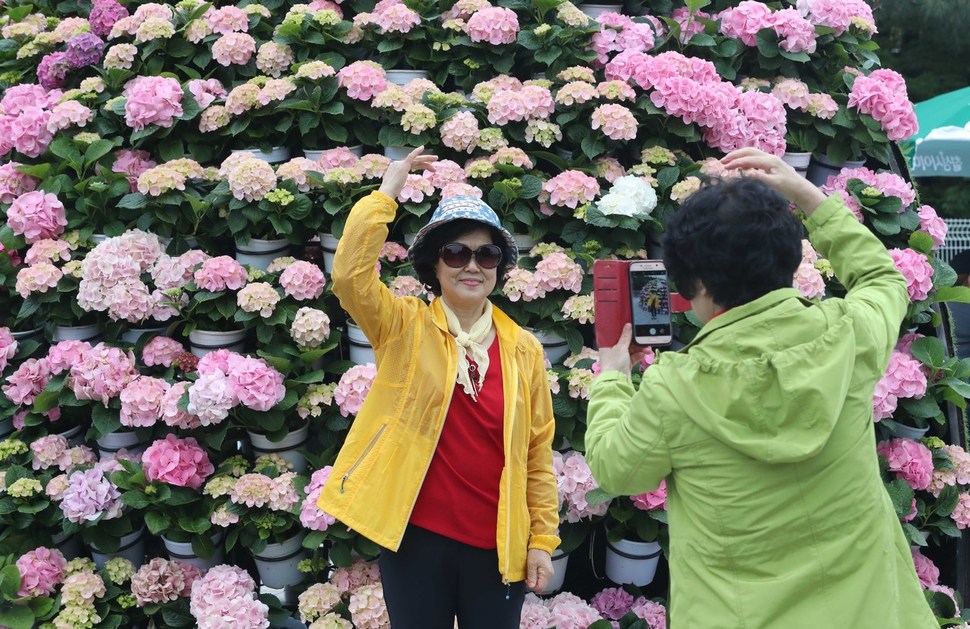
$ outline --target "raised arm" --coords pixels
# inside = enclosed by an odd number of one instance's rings
[[[888,360],[888,349],[894,344],[909,302],[905,280],[896,268],[884,245],[852,215],[838,195],[827,197],[813,184],[800,176],[779,158],[750,147],[729,153],[722,161],[726,168],[740,168],[745,175],[757,178],[772,187],[801,208],[808,217],[807,225],[811,242],[822,256],[829,259],[839,280],[848,290],[846,300],[852,308],[865,311],[858,318],[867,322],[866,331],[885,354],[884,359]]]
[[[398,206],[396,200],[406,181],[408,173],[413,169],[432,169],[436,156],[423,154],[423,148],[417,148],[403,159],[391,163],[385,172],[379,190],[359,200],[351,210],[334,257],[332,277],[332,288],[343,309],[347,311],[375,347],[379,346],[395,326],[403,323],[390,315],[398,301],[392,292],[380,281],[376,268],[381,249],[388,236],[387,224],[393,220]]]

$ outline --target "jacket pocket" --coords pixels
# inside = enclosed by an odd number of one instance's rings
[[[383,423],[368,443],[361,453],[347,471],[341,478],[340,493],[344,493],[344,485],[354,472],[366,458],[376,445],[388,425]]]

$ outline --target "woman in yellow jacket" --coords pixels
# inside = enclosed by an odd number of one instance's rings
[[[334,258],[332,288],[344,308],[365,333],[375,349],[378,370],[375,381],[338,457],[319,501],[319,507],[383,547],[380,562],[385,599],[393,629],[453,629],[456,616],[461,629],[517,629],[526,587],[541,591],[552,575],[551,554],[558,544],[558,495],[552,464],[553,415],[541,344],[487,300],[498,280],[517,259],[516,245],[491,208],[474,196],[444,199],[410,248],[409,257],[419,277],[436,297],[429,305],[417,298],[396,296],[379,281],[375,266],[398,205],[395,201],[411,168],[433,170],[436,158],[418,149],[388,167],[379,190],[360,200],[351,211]]]

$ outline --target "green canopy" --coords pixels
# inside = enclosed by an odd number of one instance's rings
[[[914,104],[920,131],[912,137],[900,143],[900,147],[909,164],[911,173],[913,177],[928,176],[970,177],[970,103],[970,86]]]

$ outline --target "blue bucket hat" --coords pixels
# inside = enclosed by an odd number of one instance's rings
[[[473,196],[463,195],[448,198],[441,201],[433,213],[430,222],[418,231],[414,241],[409,250],[409,258],[413,263],[415,255],[424,245],[428,234],[438,227],[448,222],[460,219],[468,219],[481,223],[485,226],[499,230],[506,242],[504,254],[505,260],[510,267],[515,265],[518,257],[518,248],[511,233],[503,227],[495,211],[483,201]]]

